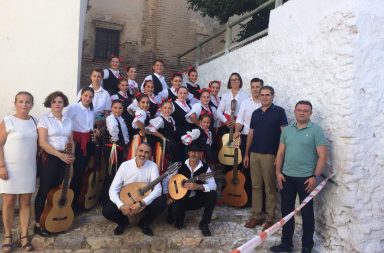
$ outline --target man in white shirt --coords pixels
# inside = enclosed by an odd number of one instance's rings
[[[199,228],[204,236],[211,236],[211,232],[208,225],[210,223],[212,214],[217,200],[216,183],[213,177],[211,177],[204,182],[200,181],[184,183],[184,185],[189,191],[185,197],[179,200],[175,201],[170,198],[168,192],[168,184],[170,176],[163,180],[164,193],[168,195],[168,202],[170,205],[168,211],[168,215],[167,222],[171,223],[175,222],[175,228],[180,229],[184,228],[185,210],[195,210],[204,207],[204,210],[202,218],[199,224]],[[201,161],[202,151],[201,146],[194,141],[188,148],[188,158],[177,173],[189,178],[195,177],[204,173],[212,172],[209,165]]]
[[[262,79],[258,78],[253,78],[250,83],[251,98],[250,97],[241,103],[236,121],[235,129],[234,138],[238,138],[240,135],[241,141],[241,146],[240,146],[242,157],[244,157],[247,137],[249,132],[249,128],[252,114],[255,110],[261,107],[261,104],[259,96],[259,90],[263,87],[264,83]],[[247,193],[248,197],[248,205],[250,205],[252,197],[252,190],[250,172],[249,170],[243,170],[243,172],[246,177],[245,189]]]
[[[152,68],[153,70],[153,74],[147,76],[144,80],[142,84],[140,89],[143,94],[144,90],[144,84],[146,80],[152,80],[154,84],[154,95],[158,95],[162,90],[166,90],[169,87],[163,75],[164,67],[164,62],[160,59],[156,59],[153,63]]]
[[[91,86],[94,90],[94,96],[92,100],[92,102],[95,114],[96,117],[101,116],[105,118],[110,114],[111,108],[111,102],[110,95],[105,89],[101,87],[101,83],[103,78],[103,70],[101,69],[94,69],[91,73],[90,77],[91,81],[90,88]],[[81,94],[81,90],[80,90],[77,96],[77,100],[80,100]]]
[[[142,200],[134,204],[130,207],[122,202],[118,195],[121,189],[128,184],[136,182],[143,182],[150,183],[160,176],[159,175],[157,164],[149,160],[152,154],[152,151],[150,145],[146,143],[141,143],[138,147],[136,153],[136,157],[121,164],[116,174],[109,190],[109,196],[111,201],[106,204],[102,209],[102,213],[105,218],[119,224],[114,230],[114,235],[119,235],[123,233],[125,228],[129,223],[128,215],[132,216],[144,211],[144,214],[140,220],[138,225],[146,235],[153,236],[153,232],[149,225],[163,212],[166,207],[166,199],[165,195],[162,195],[162,188],[160,184],[157,184],[150,193]]]

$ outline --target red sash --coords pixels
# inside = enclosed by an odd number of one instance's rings
[[[91,139],[91,132],[84,133],[80,132],[73,131],[73,138],[76,143],[79,143],[84,156],[88,155],[87,154],[87,144]]]

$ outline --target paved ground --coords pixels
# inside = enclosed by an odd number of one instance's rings
[[[106,220],[101,214],[101,209],[97,208],[77,216],[72,227],[68,232],[49,238],[43,238],[39,236],[33,236],[32,243],[38,252],[77,252],[81,253],[92,252],[175,252],[228,252],[250,239],[261,230],[261,226],[254,229],[248,229],[243,226],[247,219],[250,211],[250,208],[238,209],[223,206],[215,208],[214,216],[210,226],[213,236],[211,237],[203,237],[197,226],[202,213],[201,211],[192,211],[187,213],[185,229],[177,230],[172,226],[165,222],[165,213],[151,226],[156,236],[152,237],[144,235],[136,225],[132,224],[126,229],[125,233],[119,236],[114,236],[113,231],[115,224]],[[268,252],[266,249],[279,242],[280,234],[276,234],[269,238],[261,247],[257,248],[254,252]],[[18,232],[16,224],[14,234],[14,239]],[[22,252],[21,248],[15,248],[15,252]]]
[[[131,224],[121,236],[113,236],[113,231],[115,224],[106,220],[101,214],[101,208],[97,207],[87,212],[82,213],[77,216],[73,225],[70,230],[65,233],[49,238],[45,238],[38,236],[33,236],[32,242],[37,252],[74,252],[79,253],[96,252],[100,253],[105,252],[111,253],[116,252],[128,253],[129,252],[141,253],[148,252],[200,252],[204,253],[217,252],[229,252],[247,241],[261,231],[261,226],[251,229],[245,228],[244,224],[249,217],[250,212],[250,208],[243,208],[241,209],[224,206],[217,206],[214,211],[212,222],[210,226],[213,236],[211,237],[203,237],[197,226],[201,218],[202,210],[193,211],[187,212],[184,230],[178,230],[165,222],[165,213],[154,222],[151,226],[156,236],[151,237],[144,235],[141,231],[135,224]],[[270,252],[266,249],[280,241],[280,234],[278,233],[269,238],[259,247],[254,250],[254,252]],[[218,189],[221,189],[222,175],[215,174],[216,180],[218,184]],[[16,241],[18,233],[18,220],[14,227],[13,235]],[[300,239],[295,237],[296,252],[300,252]],[[22,249],[14,247],[14,252],[22,252]],[[297,233],[301,235],[301,228],[297,225]],[[33,235],[33,230],[29,233]],[[1,239],[4,235],[0,234]]]

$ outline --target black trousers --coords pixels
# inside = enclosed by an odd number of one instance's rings
[[[153,200],[154,201],[143,210],[144,214],[140,220],[138,224],[143,224],[145,223],[149,225],[165,210],[167,205],[166,200],[166,195],[162,195],[157,198]],[[125,226],[129,224],[129,220],[127,216],[122,213],[113,202],[109,201],[102,209],[102,213],[105,218],[119,225]]]
[[[175,201],[174,203],[170,205],[168,211],[171,216],[177,223],[184,222],[185,216],[185,212],[188,210],[195,210],[204,207],[203,218],[202,216],[201,223],[204,224],[209,224],[211,220],[212,215],[217,199],[217,195],[216,191],[212,191],[208,192],[199,192],[193,197],[188,198],[184,198],[180,200]]]
[[[310,194],[304,191],[306,186],[304,183],[309,177],[292,177],[284,175],[285,179],[281,193],[281,209],[283,217],[287,215],[294,210],[295,206],[296,195],[299,194],[300,203]],[[301,213],[303,221],[303,225],[302,246],[304,248],[312,249],[314,243],[313,239],[314,231],[314,220],[313,199],[301,209]],[[292,240],[293,235],[294,231],[294,217],[286,223],[283,227],[282,234],[282,243],[288,245],[293,245]]]
[[[81,190],[82,182],[83,177],[88,165],[91,156],[94,152],[94,143],[90,141],[87,145],[87,155],[84,156],[79,143],[76,143],[75,156],[75,161],[73,165],[73,175],[71,180],[70,187],[74,192],[74,200],[72,205],[74,209],[78,209],[78,201],[80,190]]]
[[[39,188],[35,200],[35,219],[38,224],[40,221],[40,217],[44,209],[47,196],[50,190],[54,188],[59,186],[63,181],[65,173],[66,164],[57,157],[49,154],[48,155],[47,167],[40,167],[40,177]]]
[[[110,202],[109,197],[109,189],[113,180],[117,170],[124,161],[124,154],[126,154],[126,149],[125,149],[121,151],[117,150],[117,165],[113,165],[112,169],[111,170],[111,175],[108,174],[109,159],[111,148],[107,147],[104,147],[104,155],[103,159],[105,159],[106,168],[105,175],[106,175],[104,179],[103,186],[101,190],[99,202],[103,206]]]

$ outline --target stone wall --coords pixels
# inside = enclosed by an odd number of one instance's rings
[[[89,83],[89,74],[92,69],[96,67],[106,67],[109,65],[108,61],[95,59],[94,55],[95,45],[95,20],[100,20],[122,26],[120,37],[120,54],[123,58],[122,69],[129,65],[133,65],[138,66],[138,76],[137,81],[140,83],[146,75],[151,72],[152,63],[154,59],[159,58],[163,59],[166,64],[165,72],[166,76],[177,70],[177,54],[185,51],[194,46],[199,39],[209,36],[216,32],[220,26],[214,19],[200,17],[202,16],[188,9],[186,1],[174,0],[114,0],[112,5],[109,1],[97,0],[90,0],[86,17],[83,55],[82,62],[81,84],[85,85]],[[189,55],[183,59],[184,67],[193,63],[193,55]]]
[[[303,99],[310,100],[314,106],[312,120],[322,126],[329,142],[329,156],[327,169],[336,171],[335,184],[328,184],[326,188],[315,201],[316,211],[316,252],[358,252],[375,253],[384,252],[384,186],[382,182],[384,178],[384,153],[382,149],[384,142],[383,124],[384,120],[384,60],[384,4],[378,0],[367,2],[360,0],[292,0],[271,12],[268,36],[264,38],[199,67],[200,83],[206,83],[210,80],[219,79],[226,83],[231,72],[240,72],[247,87],[251,77],[261,77],[276,90],[275,103],[284,107],[290,120],[292,120],[294,106],[297,101]]]
[[[42,104],[46,96],[51,92],[61,89],[73,102],[78,87],[80,63],[82,48],[82,28],[85,22],[82,18],[85,14],[87,1],[72,0],[55,2],[48,0],[24,1],[14,1],[0,0],[0,54],[1,58],[0,65],[1,72],[0,77],[0,118],[13,112],[14,97],[17,92],[23,90],[31,92],[35,98],[35,104],[31,113],[37,117],[47,111]]]

